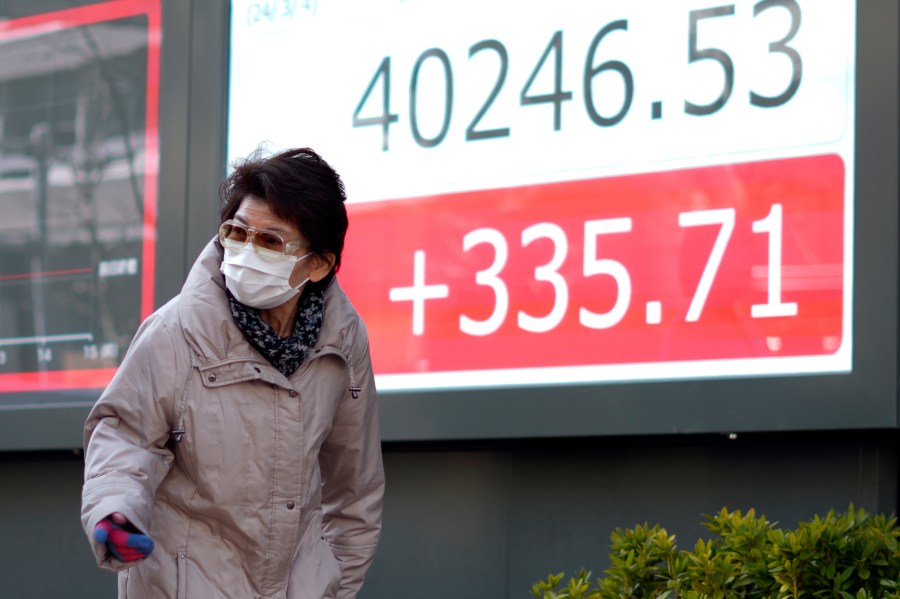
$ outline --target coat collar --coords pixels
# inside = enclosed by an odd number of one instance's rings
[[[260,354],[251,346],[233,320],[225,289],[224,277],[219,270],[224,252],[217,239],[213,238],[203,250],[191,270],[183,287],[178,305],[180,321],[187,341],[192,346],[201,362],[207,364],[238,360],[264,361]],[[322,350],[327,348],[340,352],[348,361],[352,342],[350,334],[358,317],[353,307],[335,279],[325,290],[325,316],[315,349]]]

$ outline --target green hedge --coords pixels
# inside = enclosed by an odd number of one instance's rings
[[[582,570],[565,583],[563,571],[535,584],[531,594],[540,599],[721,599],[755,598],[792,599],[809,598],[862,599],[900,599],[900,530],[895,517],[873,516],[851,505],[846,513],[829,512],[824,518],[816,517],[792,530],[778,528],[751,509],[745,514],[725,509],[715,516],[707,516],[704,525],[714,534],[712,539],[698,541],[692,550],[677,549],[675,537],[659,526],[637,526],[632,529],[617,529],[611,536],[611,566],[602,578],[592,580],[590,571]]]

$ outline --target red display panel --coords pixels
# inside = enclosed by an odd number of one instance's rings
[[[108,383],[140,321],[153,311],[156,236],[161,12],[159,0],[124,0],[100,3],[1,22],[0,39],[15,65],[3,71],[5,144],[0,153],[0,166],[5,184],[0,187],[0,205],[20,207],[3,224],[0,269],[0,392],[101,388]]]
[[[341,281],[365,318],[374,346],[375,369],[389,385],[403,387],[405,375],[424,375],[409,386],[427,385],[431,374],[444,385],[514,384],[524,380],[632,379],[708,375],[724,364],[728,374],[773,372],[773,359],[835,355],[844,342],[845,166],[839,155],[830,154],[422,197],[351,205],[351,227]],[[606,375],[590,371],[606,367]]]

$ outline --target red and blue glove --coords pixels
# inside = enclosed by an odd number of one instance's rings
[[[94,537],[97,542],[105,545],[110,553],[117,559],[123,562],[136,561],[145,558],[153,551],[154,543],[150,537],[141,533],[126,520],[121,524],[116,523],[111,515],[98,522],[95,528]]]

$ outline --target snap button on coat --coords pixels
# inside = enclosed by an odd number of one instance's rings
[[[295,503],[292,501],[288,501],[286,505],[287,509],[289,510],[293,510],[295,507]]]
[[[215,374],[209,374],[207,378],[209,382],[215,382],[217,378]]]

